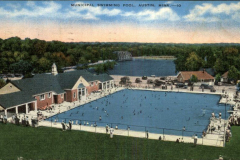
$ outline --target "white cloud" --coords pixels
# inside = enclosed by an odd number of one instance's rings
[[[228,5],[228,4],[223,3],[216,6],[213,5],[209,3],[204,3],[201,5],[196,5],[192,10],[191,9],[189,14],[183,17],[186,21],[197,21],[195,22],[202,21],[210,21],[210,22],[223,20],[223,16],[225,16],[229,19],[230,18],[234,20],[239,20],[240,18],[240,2],[237,3],[232,3]]]
[[[138,18],[136,19],[148,21],[155,20],[166,20],[173,21],[180,20],[180,18],[172,9],[168,8],[162,8],[157,11],[150,10],[146,10],[138,12],[137,13],[132,11],[130,12],[126,12],[120,15],[127,17]]]
[[[11,8],[15,7],[14,9],[8,9],[1,7],[0,8],[0,16],[11,17],[18,17],[22,16],[29,17],[40,17],[61,18],[61,19],[68,18],[75,18],[88,19],[95,20],[100,19],[97,17],[103,15],[108,16],[114,16],[119,15],[122,11],[118,9],[110,9],[99,7],[90,7],[92,6],[84,7],[78,7],[80,6],[75,7],[71,7],[71,9],[67,9],[64,11],[59,11],[62,7],[62,5],[58,3],[52,1],[48,2],[46,1],[42,2],[42,5],[36,5],[36,3],[32,1],[29,1],[25,3],[27,7],[23,8],[16,7],[11,3],[7,5],[7,6]],[[86,3],[80,2],[75,2],[75,4],[84,4]]]
[[[51,17],[56,16],[59,9],[61,9],[62,6],[60,4],[50,1],[52,2],[42,2],[44,6],[38,6],[34,3],[36,2],[28,1],[26,4],[27,6],[31,8],[32,9],[22,8],[23,9],[16,8],[13,10],[7,10],[2,7],[0,9],[0,15],[10,17],[17,17],[21,16],[32,17],[44,16]]]

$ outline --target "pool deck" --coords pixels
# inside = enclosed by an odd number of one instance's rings
[[[80,102],[76,101],[71,103],[69,102],[65,102],[59,105],[59,104],[54,105],[54,109],[50,112],[46,111],[42,111],[42,114],[47,117],[50,117],[60,113],[64,112],[79,106],[80,105],[87,103],[121,90],[127,88],[123,87],[112,88],[110,92],[105,91],[101,96],[99,93],[95,93],[89,96],[86,101]],[[207,132],[206,136],[202,138],[198,138],[197,145],[205,145],[219,147],[224,147],[224,121],[226,128],[228,120],[222,120],[220,124],[218,119],[211,120],[211,125],[216,127],[216,129],[218,125],[222,126],[220,130],[216,130],[211,133]],[[222,88],[217,88],[215,92],[211,92],[207,91],[203,92],[199,89],[199,90],[190,91],[189,89],[183,89],[175,88],[174,87],[172,91],[169,86],[167,90],[163,90],[159,88],[157,89],[149,88],[146,86],[141,87],[131,88],[127,89],[146,90],[154,91],[175,92],[196,93],[213,94],[222,95]],[[151,133],[149,131],[149,139],[159,140],[160,135],[163,141],[175,141],[180,138],[180,142],[188,143],[192,143],[195,141],[192,137],[161,134]],[[141,138],[146,138],[146,133],[144,132],[130,130],[114,129],[114,135],[134,137]],[[106,127],[97,127],[73,124],[72,126],[72,130],[77,130],[81,131],[94,132],[104,134],[106,134]],[[51,127],[62,129],[62,126],[60,122],[52,122],[43,120],[40,121],[38,126]],[[227,94],[229,95],[229,99],[223,98],[220,101],[220,103],[225,103],[235,105],[236,103],[232,101],[235,90],[229,89]],[[35,118],[38,112],[32,111],[26,115]],[[209,119],[210,117],[212,115],[209,115]]]

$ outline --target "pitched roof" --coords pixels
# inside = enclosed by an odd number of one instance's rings
[[[89,82],[98,80],[102,82],[110,80],[113,80],[113,78],[107,74],[102,74],[96,75],[89,72],[85,70],[77,70],[75,71],[60,73],[57,75],[56,76],[60,85],[62,88],[63,89],[71,89],[75,84],[80,77],[81,76],[87,81]]]
[[[19,88],[20,88],[21,91],[27,91],[31,93],[31,95],[34,95],[47,92],[52,91],[56,92],[57,94],[64,93],[64,91],[59,84],[55,76],[54,76],[50,74],[38,74],[33,77],[34,78],[29,78],[20,80],[12,81],[10,82],[12,83]]]
[[[83,76],[85,80],[85,77],[91,77],[91,74],[85,70],[77,70],[75,71],[60,73],[57,75],[56,76],[58,82],[62,89],[72,89],[72,88],[80,77],[81,76]]]
[[[113,80],[113,78],[107,74],[98,74],[100,75],[96,75],[98,80],[102,82],[106,81]]]
[[[222,76],[222,78],[228,78],[228,72],[229,71],[225,72]]]
[[[0,96],[0,106],[5,107],[3,108],[8,108],[14,106],[15,106],[26,103],[34,101],[36,101],[36,99],[34,99],[34,98],[29,92],[25,91],[20,91],[18,92],[11,93],[7,94],[4,94]]]
[[[207,80],[212,79],[213,81],[214,77],[213,77],[205,71],[206,72],[200,71],[182,71],[178,74],[182,74],[183,79],[185,80],[189,80],[193,74],[194,75],[197,76],[198,79],[209,79]]]

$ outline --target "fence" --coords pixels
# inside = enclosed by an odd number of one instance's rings
[[[58,128],[62,128],[62,122],[64,122],[67,131],[69,128],[69,122],[71,119],[72,126],[72,130],[76,130],[83,131],[99,133],[109,134],[109,129],[112,128],[114,129],[114,135],[127,136],[131,137],[144,138],[167,141],[174,141],[179,140],[179,142],[189,143],[193,143],[194,141],[193,136],[197,135],[198,139],[198,140],[197,144],[204,145],[223,147],[224,145],[224,132],[222,133],[207,134],[204,138],[202,135],[202,132],[185,130],[184,129],[180,130],[175,129],[163,128],[152,127],[144,126],[131,125],[118,123],[114,123],[99,121],[95,121],[80,119],[61,118],[60,120],[51,117],[46,120],[41,122],[40,121],[40,126],[44,126]]]

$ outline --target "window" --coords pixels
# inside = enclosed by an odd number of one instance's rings
[[[44,100],[45,99],[45,95],[43,94],[41,95],[40,96],[40,100]]]
[[[76,98],[76,93],[74,91],[74,98]]]
[[[91,82],[91,86],[93,86],[93,84],[95,83]]]
[[[61,94],[61,98],[63,98],[63,94]]]
[[[51,98],[51,93],[48,93],[48,98]]]
[[[98,82],[96,80],[95,84],[97,85]]]

